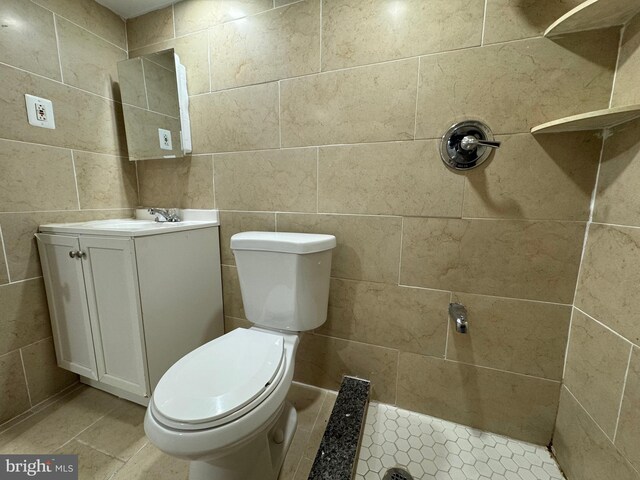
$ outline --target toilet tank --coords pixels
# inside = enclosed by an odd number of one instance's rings
[[[315,329],[326,321],[329,290],[332,250],[336,244],[336,238],[331,235],[273,232],[243,232],[231,236],[231,248],[235,257],[246,318],[257,325],[269,328],[293,331],[303,331]]]

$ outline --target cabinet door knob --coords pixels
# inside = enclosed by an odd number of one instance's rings
[[[86,258],[87,255],[86,252],[82,251],[78,251],[77,253],[76,251],[76,257],[79,258]]]
[[[78,254],[78,252],[74,251],[70,251],[69,253],[69,257],[72,258],[76,258]]]

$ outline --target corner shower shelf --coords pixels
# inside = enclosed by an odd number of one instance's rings
[[[640,6],[637,0],[587,0],[570,11],[561,17],[550,26],[545,32],[544,36],[549,37],[588,30],[598,29],[622,25],[632,18],[635,14],[640,13]]]
[[[596,130],[609,128],[640,118],[640,104],[628,106],[609,108],[563,118],[542,124],[531,129],[531,133],[553,133]]]

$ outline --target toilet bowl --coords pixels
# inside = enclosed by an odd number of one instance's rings
[[[299,332],[319,327],[326,320],[331,260],[331,251],[335,246],[335,236],[324,235],[262,232],[244,232],[233,236],[230,242],[236,261],[246,315],[256,326],[249,329],[237,329],[194,350],[174,364],[161,379],[152,395],[145,419],[145,431],[150,441],[163,452],[190,461],[190,480],[275,480],[295,432],[297,421],[296,410],[285,400],[293,378]]]

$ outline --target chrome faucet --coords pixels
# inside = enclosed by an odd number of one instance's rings
[[[456,331],[459,333],[466,334],[468,331],[468,326],[467,311],[465,306],[459,303],[449,303],[449,315],[451,319],[455,321],[456,325]]]
[[[148,211],[151,215],[155,215],[155,222],[180,222],[181,220],[176,210],[177,209],[169,209],[149,208]]]

